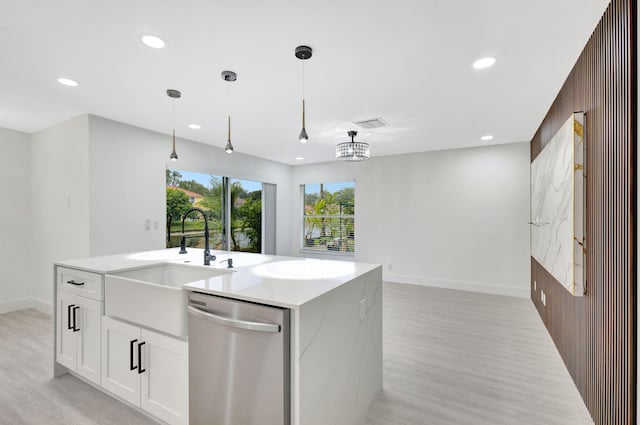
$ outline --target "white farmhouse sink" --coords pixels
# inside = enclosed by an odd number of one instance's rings
[[[149,327],[176,336],[187,337],[187,292],[182,290],[181,285],[209,279],[229,272],[224,269],[216,269],[170,264],[160,264],[137,269],[105,275],[105,315],[118,318]]]

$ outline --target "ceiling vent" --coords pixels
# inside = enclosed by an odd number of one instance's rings
[[[372,118],[374,119],[370,119],[353,122],[355,124],[365,129],[370,129],[383,127],[387,126],[387,123],[380,118]]]

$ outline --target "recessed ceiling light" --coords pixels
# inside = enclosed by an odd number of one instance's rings
[[[202,128],[201,127],[201,126],[197,124],[191,124],[187,126],[191,129],[197,130]]]
[[[75,81],[71,79],[65,78],[58,78],[57,81],[61,84],[67,86],[74,87],[78,86],[78,83]]]
[[[153,48],[158,49],[165,47],[165,41],[158,37],[157,36],[145,34],[146,35],[141,35],[141,41],[146,45]]]
[[[304,160],[304,157],[296,157],[295,159],[299,161]]]
[[[481,140],[484,141],[489,141],[493,139],[494,137],[491,135],[485,135],[481,137]]]
[[[491,57],[487,57],[478,60],[473,63],[473,68],[478,69],[484,69],[489,67],[495,64],[496,60],[495,58]]]

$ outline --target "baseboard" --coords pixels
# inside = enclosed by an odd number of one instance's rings
[[[31,302],[32,302],[31,308],[35,309],[49,315],[53,315],[53,308],[52,303],[48,302],[35,298],[31,298]]]
[[[20,298],[22,299],[17,299],[0,302],[0,314],[31,308],[35,309],[51,316],[53,312],[52,304],[35,298]]]
[[[20,299],[16,299],[0,302],[0,314],[2,314],[23,309],[32,308],[32,300],[29,298],[22,298]]]
[[[394,282],[399,283],[459,290],[508,296],[523,298],[530,298],[530,288],[527,286],[521,288],[501,285],[489,284],[477,282],[471,282],[436,279],[420,276],[405,275],[383,272],[383,281],[392,283]]]

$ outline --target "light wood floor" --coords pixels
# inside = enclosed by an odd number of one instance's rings
[[[367,425],[501,425],[562,425],[593,424],[561,360],[529,300],[398,284],[384,284],[384,392],[372,409]],[[149,425],[155,422],[95,389],[70,376],[52,379],[52,326],[50,317],[33,309],[0,315],[0,425],[37,425],[78,424]]]
[[[593,423],[550,337],[530,300],[516,298],[398,284],[384,284],[384,392],[370,413],[368,425],[580,425]]]

